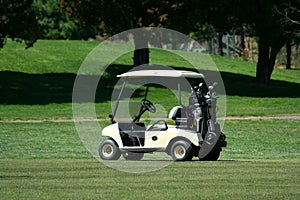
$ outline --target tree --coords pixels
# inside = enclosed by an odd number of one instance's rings
[[[286,43],[290,37],[290,32],[291,33],[298,29],[294,25],[279,23],[283,19],[276,12],[276,8],[281,8],[286,4],[290,5],[293,8],[300,8],[299,1],[295,0],[289,0],[284,2],[277,0],[254,0],[250,1],[230,0],[225,1],[217,0],[212,2],[209,6],[213,11],[208,19],[208,20],[216,29],[225,30],[236,29],[239,27],[247,27],[247,32],[253,37],[257,38],[259,52],[256,70],[256,76],[257,82],[264,84],[268,84],[269,81],[274,68],[276,58],[279,51]]]
[[[65,12],[61,9],[58,1],[56,0],[35,0],[32,6],[37,18],[40,28],[41,33],[40,34],[40,38],[47,39],[79,39],[80,37],[79,29],[75,24],[74,22],[70,21],[67,17]]]
[[[286,69],[291,69],[291,43],[289,40],[286,44]]]
[[[101,31],[111,35],[127,30],[136,28],[147,27],[164,27],[175,28],[177,30],[187,32],[192,27],[191,25],[194,19],[190,14],[193,9],[193,4],[187,4],[188,0],[167,1],[147,0],[129,0],[125,1],[115,0],[96,0],[92,1],[68,0],[60,0],[61,5],[72,19],[89,27],[94,27],[95,31]],[[135,35],[134,38],[135,45],[134,58],[134,66],[136,66],[149,63],[149,48],[140,48],[147,46],[147,44],[149,37],[145,31],[143,34]]]
[[[292,33],[299,29],[293,24],[287,24],[281,23],[282,17],[276,13],[276,8],[283,7],[288,3],[291,6],[295,8],[299,8],[300,2],[296,0],[290,0],[285,2],[273,0],[267,1],[259,1],[255,3],[257,3],[256,12],[259,14],[251,20],[253,23],[252,27],[254,31],[254,34],[258,37],[259,55],[257,64],[256,77],[258,82],[265,84],[267,84],[271,78],[271,75],[273,71],[277,55],[281,48],[288,42],[289,42],[292,36]]]
[[[297,26],[296,30],[294,33],[294,34],[299,36],[300,34],[300,2],[298,1],[297,1],[293,3],[289,2],[283,3],[281,7],[279,8],[278,6],[274,6],[274,8],[276,12],[276,14],[281,16],[280,22],[285,25],[290,25],[288,26],[294,25],[292,26]]]
[[[280,23],[282,16],[276,12],[276,8],[280,8],[287,4],[293,8],[299,8],[299,0],[288,0],[284,2],[277,0],[254,0],[250,1],[232,0],[223,1],[223,0],[198,1],[180,0],[173,1],[139,0],[120,1],[116,0],[96,0],[92,1],[68,0],[61,0],[61,4],[65,7],[70,16],[86,25],[90,24],[99,30],[99,26],[109,34],[117,33],[128,29],[152,26],[159,27],[165,27],[177,30],[183,33],[189,33],[193,31],[202,23],[212,24],[219,34],[220,49],[222,42],[220,39],[224,33],[239,31],[243,34],[244,30],[257,39],[259,51],[256,73],[257,82],[264,84],[268,84],[273,71],[277,54],[290,38],[290,33],[299,30],[295,25]],[[149,50],[139,48],[139,46],[147,46],[142,43],[147,42],[147,34],[143,34],[135,37],[135,41],[136,49],[134,53],[134,65],[144,64],[149,62]]]
[[[295,27],[292,32],[287,33],[291,36],[288,40],[286,44],[286,54],[287,52],[286,59],[286,69],[291,69],[291,57],[292,43],[293,39],[296,43],[299,41],[300,37],[300,7],[295,7],[293,4],[289,3],[285,3],[279,8],[278,6],[274,6],[277,15],[279,15],[281,24],[284,26],[291,26]]]
[[[11,38],[17,41],[25,41],[26,48],[33,46],[37,39],[39,34],[39,29],[35,14],[31,6],[34,0],[26,0],[22,1],[16,0],[2,0],[0,6],[0,48],[3,47],[7,38]]]
[[[299,8],[300,2],[296,0],[279,1],[277,0],[255,0],[246,2],[240,2],[237,0],[239,9],[237,12],[237,16],[240,17],[241,22],[247,24],[248,32],[257,39],[259,52],[258,57],[258,61],[256,67],[256,78],[258,83],[263,84],[268,84],[271,78],[272,72],[273,72],[277,55],[280,50],[291,38],[291,33],[298,29],[293,25],[281,23],[282,17],[277,13],[276,8],[283,8],[287,4],[294,8]]]

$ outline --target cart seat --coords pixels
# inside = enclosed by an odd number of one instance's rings
[[[188,120],[186,108],[182,106],[176,106],[172,108],[169,114],[169,118],[175,121],[176,127],[179,128],[187,128]]]

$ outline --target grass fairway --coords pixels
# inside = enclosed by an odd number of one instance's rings
[[[299,120],[272,120],[250,121],[225,121],[224,129],[228,137],[228,147],[222,152],[220,160],[216,162],[202,162],[195,160],[188,162],[177,162],[157,171],[135,174],[123,172],[109,168],[90,156],[83,147],[72,123],[0,123],[0,199],[273,199],[297,199],[300,194],[300,158]]]
[[[227,160],[215,162],[189,162],[175,163],[159,171],[142,174],[131,174],[117,171],[105,167],[100,163],[91,159],[40,159],[36,160],[32,159],[27,160],[25,159],[14,160],[0,159],[0,189],[1,199],[232,199],[296,199],[300,196],[299,188],[299,162],[294,160],[258,161],[253,160],[249,161],[243,160]]]

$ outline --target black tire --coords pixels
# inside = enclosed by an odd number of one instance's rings
[[[138,153],[130,152],[126,152],[122,154],[125,160],[133,160],[137,161],[142,159],[144,155],[144,153]]]
[[[221,149],[222,148],[214,148],[207,156],[201,159],[199,158],[201,161],[217,161],[220,155]]]
[[[117,145],[113,140],[109,139],[107,140],[105,140],[100,144],[98,152],[101,159],[104,160],[118,160],[120,158],[121,154],[121,153]]]
[[[188,161],[192,159],[193,157],[193,150],[191,144],[188,143],[188,142],[181,140],[177,141],[175,141],[171,146],[170,150],[170,154],[173,160],[176,161]]]

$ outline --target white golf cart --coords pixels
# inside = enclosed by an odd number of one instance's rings
[[[217,97],[214,89],[215,85],[207,87],[205,83],[203,74],[190,71],[166,70],[139,70],[137,71],[132,71],[116,76],[124,79],[124,83],[117,98],[113,112],[110,116],[112,124],[106,127],[102,131],[102,136],[107,138],[99,145],[99,155],[102,160],[118,160],[122,154],[126,160],[142,160],[144,153],[161,152],[165,152],[171,156],[174,161],[185,161],[190,160],[194,157],[198,157],[201,160],[215,161],[219,158],[222,147],[226,147],[225,135],[221,132],[219,124],[216,121],[216,105]],[[169,114],[169,118],[174,121],[173,125],[169,125],[164,119],[158,119],[155,123],[151,124],[147,127],[144,122],[140,121],[142,115],[147,111],[152,113],[156,112],[156,108],[152,102],[147,99],[147,95],[151,84],[145,84],[140,81],[141,86],[145,86],[145,93],[144,97],[139,103],[139,111],[132,119],[125,121],[118,121],[115,119],[125,86],[130,81],[143,80],[146,78],[160,85],[165,83],[176,84],[176,89],[178,93],[178,97],[179,105],[172,108]],[[188,79],[198,82],[193,85],[188,105],[182,105],[181,100],[181,84]]]

